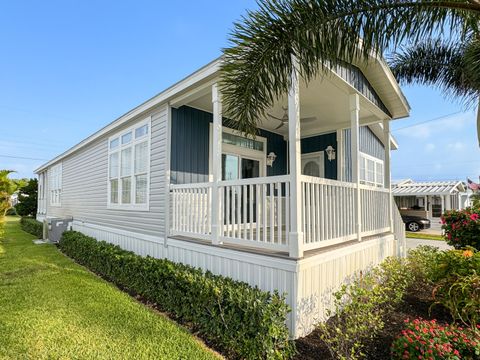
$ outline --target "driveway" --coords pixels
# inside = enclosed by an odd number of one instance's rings
[[[406,239],[407,245],[407,250],[418,247],[418,246],[425,245],[430,246],[437,247],[442,250],[452,249],[453,248],[446,243],[446,242],[438,240],[428,240],[422,239],[408,238]]]

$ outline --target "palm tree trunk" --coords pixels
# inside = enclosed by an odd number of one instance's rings
[[[480,94],[479,96],[479,102],[477,110],[477,136],[479,144],[479,148],[480,146]]]

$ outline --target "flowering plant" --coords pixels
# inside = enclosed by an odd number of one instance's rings
[[[464,328],[454,325],[443,326],[434,320],[429,321],[421,319],[416,319],[410,322],[407,318],[406,323],[406,328],[402,332],[394,341],[391,347],[392,355],[392,359],[426,359],[430,360],[445,359],[450,359],[454,360],[463,359],[478,359],[480,355],[480,328]]]
[[[480,210],[478,209],[467,208],[467,209],[459,211],[456,210],[446,211],[441,218],[442,226],[447,243],[458,249],[470,246],[480,250]]]
[[[429,279],[435,286],[433,296],[436,304],[440,304],[449,310],[454,320],[459,320],[473,328],[479,323],[480,317],[480,253],[471,247],[464,250],[452,250],[439,252],[432,263],[429,273]]]

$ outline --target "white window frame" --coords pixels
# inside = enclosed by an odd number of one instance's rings
[[[359,170],[360,182],[367,185],[381,187],[385,187],[385,166],[383,160],[372,156],[362,152],[360,152],[360,159]],[[367,180],[368,178],[367,171],[367,160],[370,160],[374,162],[374,181]],[[378,177],[377,164],[381,165],[381,176],[382,182],[377,181]],[[365,177],[362,177],[362,164],[364,164],[365,173]]]
[[[62,184],[63,168],[62,163],[59,163],[49,168],[48,175],[48,185],[49,191],[48,193],[50,206],[55,207],[61,207],[62,188]]]
[[[108,149],[107,188],[107,208],[117,210],[148,211],[150,210],[149,202],[150,198],[150,175],[151,171],[150,167],[151,157],[151,138],[152,134],[151,121],[151,117],[149,117],[109,137],[107,145]],[[146,175],[147,179],[146,198],[146,202],[137,204],[135,191],[136,187],[135,158],[135,145],[142,143],[145,141],[147,142],[147,156]],[[121,151],[127,148],[131,148],[131,152],[130,167],[131,165],[130,184],[130,195],[131,203],[125,204],[122,203],[122,183],[121,179],[127,176],[121,176]],[[117,177],[118,183],[118,203],[111,203],[111,195],[110,158],[113,153],[118,153],[118,173]],[[148,125],[148,134],[137,139],[135,137],[135,130],[145,125]],[[132,135],[131,141],[127,144],[121,144],[121,137],[129,133],[130,131]],[[113,139],[119,139],[119,144],[115,149],[111,149],[110,144]]]
[[[222,155],[231,155],[239,157],[239,164],[241,164],[241,158],[250,159],[259,161],[259,177],[265,177],[267,173],[266,163],[267,149],[267,139],[264,137],[256,135],[255,140],[263,143],[263,151],[245,148],[240,146],[228,144],[222,142]],[[209,181],[213,181],[213,166],[223,166],[220,164],[213,164],[213,140],[213,124],[210,124],[209,158]],[[246,137],[242,133],[236,130],[223,126],[221,131],[242,137]]]

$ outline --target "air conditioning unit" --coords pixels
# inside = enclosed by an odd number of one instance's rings
[[[44,220],[43,235],[44,239],[54,243],[58,243],[59,242],[64,231],[71,230],[72,228],[73,218],[48,218]]]

